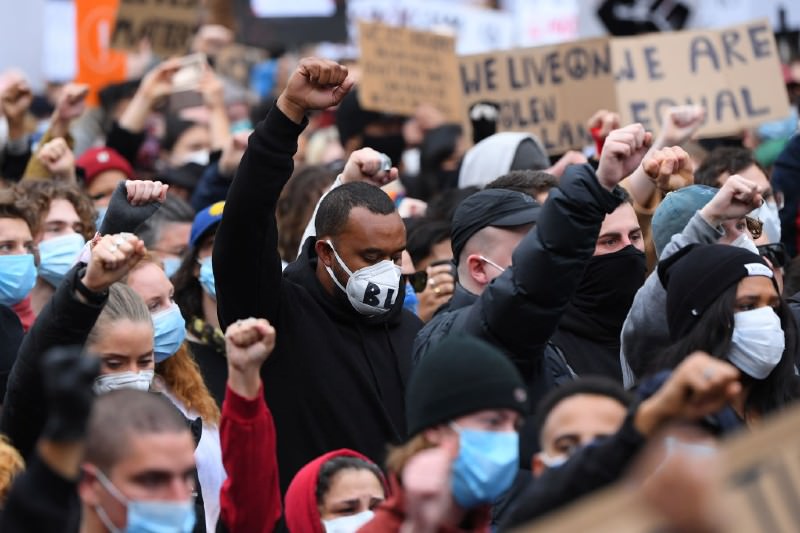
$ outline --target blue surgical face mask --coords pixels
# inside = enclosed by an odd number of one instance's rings
[[[194,500],[190,499],[185,501],[132,500],[124,496],[111,482],[102,471],[96,470],[96,477],[107,491],[118,501],[126,507],[127,511],[126,527],[122,530],[114,525],[103,508],[99,505],[95,506],[95,510],[102,523],[113,533],[192,533],[196,521]]]
[[[185,325],[185,321],[177,304],[173,302],[169,308],[159,312],[152,314],[152,318],[154,329],[154,352],[155,362],[159,363],[175,354],[183,343],[186,334]]]
[[[174,257],[171,257],[163,259],[163,264],[166,276],[169,278],[172,278],[180,267],[182,261],[181,258]]]
[[[452,487],[454,500],[464,509],[470,509],[482,504],[492,504],[511,486],[519,468],[519,440],[517,432],[511,431],[505,432],[483,431],[460,428],[452,424],[453,429],[459,433],[459,453],[452,466]]]
[[[80,255],[85,244],[85,240],[83,236],[77,233],[71,233],[71,234],[60,236],[43,241],[39,244],[40,262],[38,269],[38,275],[53,286],[58,286],[65,275],[72,267]]]
[[[103,206],[101,207],[96,207],[97,216],[96,217],[95,224],[96,228],[100,229],[107,212],[107,206]]]
[[[212,263],[212,256],[207,257],[198,261],[201,266],[199,276],[199,280],[204,290],[210,297],[216,301],[215,279],[214,278]]]
[[[405,294],[403,305],[404,308],[417,315],[418,305],[419,301],[416,293],[413,287],[410,283],[406,283]]]
[[[37,272],[32,254],[21,254],[17,255],[4,255],[0,256],[0,305],[12,306],[20,302],[28,295],[35,285],[36,281]]]

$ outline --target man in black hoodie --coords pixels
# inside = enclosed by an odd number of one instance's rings
[[[226,207],[216,238],[213,259],[219,316],[222,327],[249,316],[268,319],[279,332],[275,349],[262,371],[265,398],[273,414],[276,428],[281,485],[284,492],[298,469],[323,453],[340,448],[352,448],[380,463],[387,443],[405,438],[404,390],[410,367],[411,345],[422,322],[402,308],[404,296],[398,260],[405,247],[405,228],[390,199],[379,188],[361,183],[346,184],[330,192],[320,204],[316,219],[317,237],[307,239],[300,256],[282,275],[275,216],[276,202],[292,171],[298,136],[307,123],[305,112],[338,104],[352,86],[346,68],[335,63],[312,58],[303,60],[263,122],[256,127],[227,197]]]

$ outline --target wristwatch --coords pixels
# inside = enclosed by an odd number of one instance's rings
[[[85,298],[90,303],[96,305],[103,304],[106,300],[109,293],[108,289],[100,293],[92,291],[83,284],[81,280],[86,271],[86,267],[82,267],[76,271],[76,275],[74,285],[75,290]]]

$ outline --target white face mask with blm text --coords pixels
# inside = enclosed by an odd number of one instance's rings
[[[353,308],[360,313],[367,316],[373,316],[387,313],[393,306],[399,293],[401,274],[401,268],[389,260],[383,260],[377,263],[352,272],[341,259],[330,241],[326,241],[333,252],[335,258],[341,267],[349,276],[346,287],[341,284],[330,267],[325,267],[332,280],[346,295]]]

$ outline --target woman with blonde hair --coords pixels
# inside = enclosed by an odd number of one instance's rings
[[[202,432],[199,443],[195,451],[199,479],[204,497],[207,529],[213,530],[219,515],[219,494],[226,476],[222,461],[222,454],[219,436],[220,410],[206,385],[185,339],[185,322],[179,308],[173,299],[174,287],[167,277],[162,264],[156,257],[148,254],[133,267],[124,281],[144,302],[152,317],[154,332],[155,377],[151,388],[166,395],[189,420],[199,417],[202,421]]]

